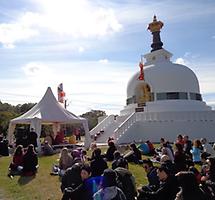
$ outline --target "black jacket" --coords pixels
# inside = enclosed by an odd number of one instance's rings
[[[81,165],[79,164],[74,164],[72,167],[68,168],[62,178],[61,185],[61,190],[63,193],[65,188],[69,188],[69,187],[73,189],[74,189],[82,183],[81,177],[80,175],[81,169]]]
[[[71,188],[65,188],[63,198],[62,196],[62,200],[92,200],[92,197],[93,193],[91,192],[91,188],[90,186],[92,185],[89,185],[87,180],[85,181],[77,187],[75,189]]]
[[[174,200],[179,189],[177,180],[175,176],[169,176],[166,180],[166,181],[161,184],[158,190],[154,192],[144,191],[139,191],[139,193],[138,200],[142,200],[146,199],[153,200]]]
[[[95,158],[95,159],[91,161],[90,165],[92,172],[92,177],[99,176],[101,176],[103,174],[104,170],[108,168],[107,162],[101,157],[97,158]]]

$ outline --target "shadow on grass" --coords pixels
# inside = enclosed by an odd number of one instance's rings
[[[21,185],[26,185],[27,184],[35,178],[37,176],[33,175],[35,176],[20,176],[20,178],[18,180],[18,184]]]

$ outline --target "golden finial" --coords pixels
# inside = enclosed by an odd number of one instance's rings
[[[160,31],[164,24],[162,23],[164,22],[158,21],[157,20],[156,15],[155,14],[153,18],[153,22],[151,22],[148,26],[148,30],[150,30],[153,34],[153,32],[157,32]]]

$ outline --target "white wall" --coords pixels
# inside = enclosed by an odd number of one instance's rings
[[[159,142],[161,137],[163,137],[169,140],[170,141],[175,141],[178,134],[184,134],[188,135],[191,139],[206,137],[210,142],[215,142],[215,119],[212,121],[206,121],[202,120],[198,121],[162,121],[164,122],[156,121],[147,121],[143,122],[139,121],[137,122],[131,127],[128,130],[117,142],[118,143],[129,143],[134,141],[146,140],[150,140],[153,142]]]

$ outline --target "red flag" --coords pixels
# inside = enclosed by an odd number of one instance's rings
[[[63,90],[63,83],[60,83],[58,86],[57,90],[58,94],[58,101],[62,103],[64,103],[65,92]]]
[[[140,80],[144,80],[144,74],[143,67],[144,67],[143,63],[140,62],[139,65],[140,69],[140,73],[138,79]]]

